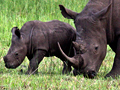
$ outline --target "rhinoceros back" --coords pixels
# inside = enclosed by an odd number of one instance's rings
[[[61,52],[57,52],[59,51],[58,47],[57,42],[60,42],[61,46],[65,52],[66,53],[68,53],[70,48],[71,43],[74,39],[75,41],[75,29],[70,25],[66,23],[56,20],[51,21],[47,22],[43,22],[35,20],[36,21],[30,21],[24,24],[22,28],[21,27],[21,32],[25,34],[26,34],[26,39],[27,37],[28,44],[29,49],[33,49],[30,51],[41,50],[45,50],[47,52],[46,56],[52,56],[57,54],[57,55]],[[30,43],[31,45],[31,47],[29,47]]]

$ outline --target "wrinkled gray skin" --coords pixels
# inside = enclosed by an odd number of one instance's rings
[[[71,57],[74,56],[74,52],[72,46],[72,41],[75,41],[76,35],[75,30],[72,26],[68,24],[57,20],[53,20],[53,21],[46,22],[36,21],[30,21],[26,23],[22,26],[21,30],[20,31],[17,27],[13,27],[12,30],[12,41],[11,46],[6,56],[4,56],[4,58],[5,66],[8,68],[17,68],[23,61],[25,57],[26,56],[27,56],[30,62],[28,68],[27,74],[36,73],[39,71],[37,69],[39,64],[42,60],[44,56],[48,56],[47,57],[51,56],[55,56],[59,58],[63,61],[64,65],[64,67],[62,73],[67,73],[71,71],[71,65],[69,62],[64,63],[65,59],[60,52],[58,47],[57,42],[60,42],[61,46],[65,52],[65,53]],[[65,64],[67,63],[68,65]]]
[[[116,75],[120,75],[120,35],[120,0],[89,0],[89,1],[85,7],[80,13],[74,12],[66,8],[62,5],[59,5],[61,12],[64,17],[69,19],[73,19],[77,32],[76,40],[74,43],[74,47],[76,48],[77,54],[75,58],[75,56],[72,58],[74,62],[75,60],[77,61],[72,64],[76,65],[76,62],[81,62],[83,63],[80,67],[78,63],[78,68],[75,68],[79,71],[74,70],[74,74],[77,74],[77,72],[82,73],[85,75],[83,76],[87,76],[90,78],[94,78],[100,67],[102,62],[104,59],[106,54],[107,44],[109,44],[109,45],[115,53],[114,63],[112,69],[106,76],[107,77],[111,77],[115,78]],[[63,55],[65,56],[64,53]]]

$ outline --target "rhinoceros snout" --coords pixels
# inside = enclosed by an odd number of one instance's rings
[[[9,64],[11,63],[8,61],[8,57],[6,56],[4,56],[3,59],[5,63],[5,67],[8,68],[14,68],[14,66]]]
[[[6,63],[8,59],[6,58],[8,57],[4,56],[3,59],[5,63]]]
[[[8,61],[8,60],[7,56],[4,56],[3,59],[5,63],[5,67],[9,68]]]

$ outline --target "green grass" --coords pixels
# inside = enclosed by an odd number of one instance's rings
[[[108,45],[108,49],[106,57],[102,64],[100,69],[96,78],[91,80],[91,79],[84,78],[82,75],[74,77],[72,74],[68,75],[63,75],[61,74],[63,66],[62,61],[55,57],[46,58],[41,62],[38,69],[39,69],[39,74],[37,75],[27,75],[23,74],[27,71],[27,68],[29,62],[26,58],[22,64],[16,69],[9,69],[5,68],[3,60],[3,57],[7,52],[10,46],[11,42],[11,31],[12,27],[17,26],[20,28],[26,22],[32,20],[48,21],[56,19],[62,21],[66,22],[74,26],[73,21],[74,20],[69,20],[64,18],[61,14],[58,5],[62,4],[66,7],[74,11],[79,12],[82,10],[88,1],[89,0],[78,0],[80,1],[74,0],[47,0],[0,0],[0,90],[2,89],[9,90],[22,90],[26,89],[27,90],[41,90],[39,89],[48,90],[97,90],[119,90],[120,88],[120,78],[114,79],[110,78],[106,79],[103,77],[111,70],[113,62],[114,56],[114,54]],[[21,69],[23,69],[23,73],[20,72]],[[26,66],[26,67],[23,67],[23,65]]]

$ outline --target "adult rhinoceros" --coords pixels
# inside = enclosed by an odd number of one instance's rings
[[[67,59],[73,63],[74,68],[75,68],[81,73],[82,73],[90,78],[94,78],[100,67],[103,60],[104,60],[106,53],[107,44],[109,44],[109,45],[115,53],[114,63],[112,69],[106,76],[107,77],[111,76],[112,77],[114,78],[116,75],[120,75],[120,0],[89,0],[89,1],[85,7],[80,13],[74,12],[66,8],[62,5],[59,5],[61,12],[64,17],[69,19],[73,19],[77,32],[76,40],[77,41],[73,42],[75,49],[76,47],[77,54],[72,58],[67,57]]]

